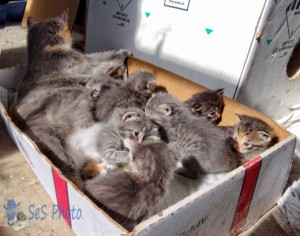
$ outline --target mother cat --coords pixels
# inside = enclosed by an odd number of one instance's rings
[[[65,151],[65,140],[69,133],[71,133],[74,127],[84,127],[94,122],[93,111],[94,103],[91,94],[93,87],[84,86],[93,80],[98,80],[107,79],[107,74],[112,75],[120,73],[125,69],[124,60],[130,53],[124,49],[117,52],[109,51],[97,55],[99,60],[92,59],[81,53],[76,51],[71,48],[72,40],[70,32],[67,25],[67,13],[61,14],[61,16],[40,22],[37,22],[31,18],[28,19],[28,50],[29,68],[26,76],[21,82],[19,86],[19,96],[16,104],[12,111],[11,116],[16,125],[34,141],[45,155],[51,160],[53,164],[60,168],[63,174],[73,182],[77,187],[82,188],[82,181],[71,157]]]

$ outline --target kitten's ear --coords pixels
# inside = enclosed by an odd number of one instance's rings
[[[135,120],[138,116],[139,118],[139,114],[135,112],[126,112],[128,113],[124,114],[121,120],[122,120],[122,122],[133,120]]]
[[[243,116],[235,113],[235,115],[237,122],[241,122],[242,117],[241,119],[241,117]]]
[[[215,93],[220,96],[223,95],[224,91],[224,88],[220,88],[222,89],[215,90]]]
[[[151,91],[155,91],[156,87],[156,82],[157,81],[153,80],[151,81],[147,84],[147,88],[151,90]]]
[[[68,18],[69,12],[69,8],[68,8],[59,16],[57,17],[62,20],[67,24],[68,24]]]
[[[198,112],[202,110],[203,108],[203,106],[198,105],[200,104],[195,104],[194,106],[193,104],[192,110],[191,108],[192,112]]]
[[[169,116],[170,115],[172,114],[172,107],[168,104],[162,104],[158,106],[160,111]]]
[[[264,131],[257,131],[257,133],[260,139],[261,139],[266,142],[270,142],[272,138],[270,134],[268,132]]]
[[[27,26],[29,27],[37,23],[39,22],[37,21],[33,18],[32,17],[28,17],[27,20]]]

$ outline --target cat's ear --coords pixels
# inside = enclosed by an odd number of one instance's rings
[[[156,87],[156,82],[157,81],[153,80],[151,81],[147,84],[147,88],[152,91],[155,91]]]
[[[260,139],[264,141],[265,142],[270,142],[272,138],[270,134],[268,132],[264,131],[257,131],[257,133]]]
[[[170,115],[172,114],[172,109],[171,105],[167,104],[161,104],[158,106],[160,111],[169,116]]]
[[[39,22],[37,21],[33,18],[32,17],[28,17],[27,20],[27,26],[29,27],[37,23]]]
[[[200,112],[203,108],[203,106],[198,105],[200,104],[195,104],[194,106],[193,104],[192,110],[191,108],[192,112]]]
[[[69,12],[69,8],[68,8],[59,16],[57,17],[62,20],[63,20],[65,24],[68,24],[68,18]]]
[[[133,112],[128,112],[123,115],[121,121],[122,119],[122,122],[133,120],[134,120],[141,115],[137,114],[139,113]]]
[[[224,91],[224,88],[220,88],[222,89],[215,90],[215,93],[220,96],[223,95]]]

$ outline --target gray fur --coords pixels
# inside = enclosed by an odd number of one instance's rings
[[[216,90],[208,90],[201,92],[195,93],[191,98],[184,102],[190,107],[194,115],[199,116],[205,117],[207,120],[216,125],[220,123],[222,119],[222,115],[224,107],[223,90],[225,89],[220,89]]]
[[[126,57],[123,50],[119,51],[125,57],[121,60],[117,51],[109,61],[95,61],[71,48],[72,41],[68,29],[65,15],[40,22],[35,21],[30,17],[28,21],[28,44],[29,66],[27,76],[20,82],[18,94],[18,99],[15,106],[12,111],[11,116],[16,125],[33,140],[44,154],[51,160],[53,164],[60,168],[63,174],[72,181],[81,189],[82,183],[79,172],[75,167],[74,159],[65,152],[65,141],[69,134],[73,132],[74,127],[78,128],[87,127],[94,123],[93,108],[94,110],[94,85],[101,81],[104,75],[115,71],[124,66],[123,61]],[[113,59],[116,55],[117,60]]]
[[[113,113],[108,123],[97,123],[85,128],[73,130],[75,131],[69,135],[66,141],[67,145],[66,146],[67,152],[74,158],[77,169],[81,169],[86,161],[87,162],[91,159],[93,159],[100,163],[105,163],[113,165],[124,164],[128,164],[132,158],[131,147],[133,145],[142,142],[145,136],[151,132],[152,128],[152,123],[145,115],[143,111],[137,108],[125,108],[127,109],[116,108]]]
[[[155,90],[156,84],[154,76],[151,73],[139,70],[129,76],[128,80],[122,83],[120,87],[115,86],[115,87],[101,94],[96,104],[96,108],[95,115],[98,121],[102,122],[106,122],[110,117],[115,107],[124,108],[133,107],[137,107],[141,109],[144,109],[147,101]]]
[[[138,145],[134,150],[132,163],[134,167],[129,171],[125,171],[121,169],[110,172],[104,175],[99,175],[93,179],[89,180],[84,184],[88,195],[114,218],[118,222],[130,231],[137,224],[148,216],[158,202],[165,194],[170,181],[173,179],[173,173],[176,168],[176,164],[179,158],[179,154],[174,145],[162,143],[155,143],[151,144],[146,144]]]
[[[203,119],[194,116],[188,107],[187,107],[178,100],[170,95],[165,93],[158,93],[148,100],[145,111],[147,116],[163,127],[166,132],[170,142],[176,142],[181,153],[181,161],[184,168],[177,170],[178,173],[191,178],[197,178],[203,173],[212,173],[229,171],[237,167],[240,156],[234,149],[234,142],[232,138],[227,136],[222,130]]]

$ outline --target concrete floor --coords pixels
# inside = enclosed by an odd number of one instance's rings
[[[16,203],[20,203],[20,210],[29,213],[45,205],[49,210],[52,206],[52,201],[19,151],[9,136],[4,125],[3,120],[0,119],[0,192],[2,193],[0,197],[0,205],[6,204],[7,199],[14,199]],[[0,30],[0,45],[1,47],[0,68],[26,64],[26,30],[18,25],[12,25]],[[19,231],[17,235],[61,235],[68,236],[74,234],[63,220],[54,219],[47,217],[43,220],[27,220],[29,226]],[[264,236],[269,235],[286,235],[274,219],[270,211],[255,225],[250,229],[240,235]],[[0,235],[16,235],[16,232],[7,223],[4,209],[1,206],[0,215]],[[30,209],[28,208],[33,204]],[[31,215],[26,214],[30,217]]]

